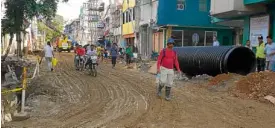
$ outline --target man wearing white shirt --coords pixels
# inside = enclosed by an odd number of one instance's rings
[[[219,42],[219,40],[218,42],[215,35],[213,38],[213,46],[219,46],[220,45]]]
[[[49,70],[52,71],[53,71],[52,64],[52,59],[54,56],[53,48],[50,43],[51,42],[47,42],[47,44],[44,48],[45,57],[48,67]]]

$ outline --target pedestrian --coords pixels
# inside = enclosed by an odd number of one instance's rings
[[[116,64],[116,61],[118,53],[118,49],[116,44],[115,42],[112,46],[111,50],[110,48],[110,52],[112,63],[112,68],[114,68]]]
[[[213,39],[213,46],[219,46],[220,45],[219,41],[218,41],[216,36],[214,36]]]
[[[257,66],[257,70],[258,72],[266,70],[265,69],[266,56],[265,53],[265,43],[263,41],[263,37],[261,36],[258,37],[259,44],[256,48],[256,52]]]
[[[246,43],[245,47],[246,47],[252,50],[251,44],[249,39],[248,41],[247,39]]]
[[[131,63],[131,59],[133,56],[133,51],[130,45],[128,45],[126,49],[126,64],[128,67]]]
[[[275,44],[272,40],[272,37],[271,36],[267,36],[267,44],[265,48],[266,54],[267,70],[269,70],[275,72]]]
[[[157,61],[157,73],[160,74],[160,78],[159,79],[160,81],[158,85],[157,91],[157,95],[160,96],[161,96],[161,92],[163,87],[165,86],[165,90],[166,94],[165,93],[165,98],[168,102],[171,99],[170,94],[172,86],[173,86],[174,68],[176,68],[179,73],[181,72],[179,66],[179,64],[177,54],[173,49],[174,45],[174,39],[170,38],[169,38],[167,42],[167,48],[166,48],[161,51]]]
[[[44,54],[48,67],[49,71],[53,71],[52,63],[52,59],[54,56],[54,54],[53,47],[52,47],[50,42],[48,40],[46,47],[45,45],[44,50],[45,56]]]

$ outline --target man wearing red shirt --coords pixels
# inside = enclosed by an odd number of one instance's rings
[[[170,94],[171,88],[173,84],[174,70],[174,65],[179,73],[180,71],[181,73],[179,66],[178,58],[176,53],[173,49],[174,43],[174,39],[170,38],[169,38],[167,42],[167,48],[163,49],[160,53],[157,63],[157,73],[160,74],[160,83],[158,86],[158,90],[157,95],[160,96],[161,96],[161,91],[164,86],[165,86],[165,90],[166,94],[165,93],[165,98],[168,102],[171,98],[170,99]]]
[[[75,63],[76,69],[79,62],[80,58],[80,56],[84,56],[85,54],[85,49],[81,47],[83,46],[78,45],[76,45],[75,52],[76,53],[75,58],[75,62],[74,60]],[[78,56],[78,57],[77,58],[77,56]]]
[[[76,49],[76,54],[79,56],[84,56],[85,54],[85,50],[81,45],[80,47]]]

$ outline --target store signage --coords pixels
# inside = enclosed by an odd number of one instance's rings
[[[104,28],[104,24],[102,23],[98,23],[97,26],[97,28]]]
[[[270,16],[268,15],[264,15],[266,16],[254,17],[250,18],[250,38],[251,46],[255,47],[259,45],[258,38],[260,36],[264,37],[263,38],[263,41],[266,42],[266,38],[269,34],[269,26]]]

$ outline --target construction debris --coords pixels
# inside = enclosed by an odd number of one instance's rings
[[[255,72],[257,73],[252,73],[242,78],[238,81],[236,83],[235,95],[239,97],[245,98],[256,99],[262,98],[269,95],[271,96],[275,96],[275,80],[274,82],[275,77],[275,73],[271,72],[261,72],[259,73]]]
[[[275,105],[275,97],[268,95],[269,96],[266,96],[263,98],[269,101]]]
[[[214,77],[209,80],[209,85],[217,85],[222,82],[224,82],[232,78],[233,74],[220,74]]]

